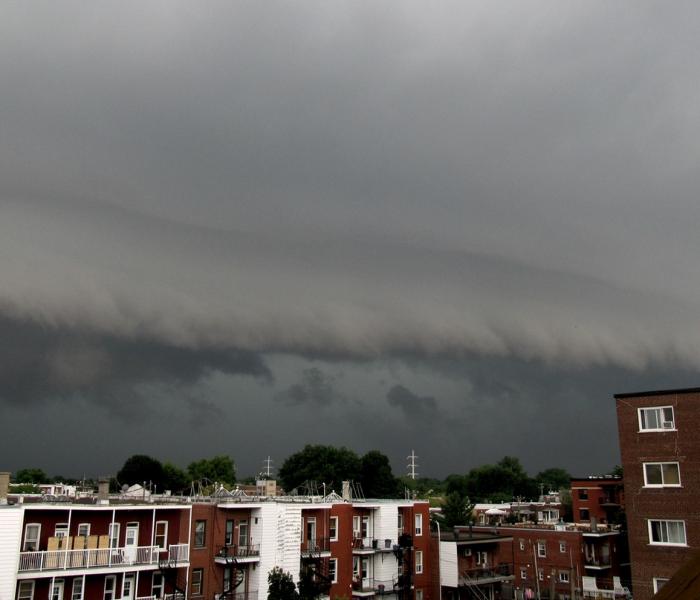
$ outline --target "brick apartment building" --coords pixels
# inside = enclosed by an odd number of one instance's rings
[[[700,438],[700,388],[615,394],[624,481],[626,506],[635,600],[647,600],[700,548]]]
[[[578,523],[598,523],[602,524],[617,523],[624,508],[624,488],[622,476],[605,475],[571,479],[571,489],[573,520]]]
[[[309,573],[309,581],[330,598],[371,598],[378,594],[404,600],[436,600],[430,586],[434,578],[430,553],[429,509],[427,502],[407,500],[348,500],[338,496],[252,497],[241,494],[195,499],[165,497],[142,499],[109,497],[105,486],[98,497],[83,500],[7,502],[7,474],[0,474],[0,600],[185,600],[264,600],[267,595],[267,575],[275,567],[282,567],[298,582],[302,571]]]

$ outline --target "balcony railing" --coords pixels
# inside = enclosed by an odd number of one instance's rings
[[[306,555],[313,554],[330,551],[330,540],[326,537],[321,537],[323,538],[308,539],[301,543],[301,553]]]
[[[167,559],[167,563],[172,566],[189,562],[189,544],[185,543],[186,544],[176,544],[168,546]],[[160,559],[162,563],[165,559],[161,554]]]
[[[246,545],[227,545],[219,547],[219,549],[216,556],[225,558],[229,557],[240,558],[256,557],[260,555],[260,548],[259,544],[250,544]]]
[[[514,574],[512,565],[507,563],[503,563],[496,566],[490,567],[484,567],[464,570],[462,578],[466,584],[476,584],[489,582],[493,580],[508,577],[512,577]]]
[[[353,550],[374,550],[378,549],[379,544],[379,540],[374,539],[369,537],[353,537]]]
[[[158,565],[160,548],[156,546],[145,546],[141,547],[68,550],[21,552],[18,571],[22,572],[79,569],[114,567],[124,567],[144,565]]]

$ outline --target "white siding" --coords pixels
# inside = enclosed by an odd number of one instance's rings
[[[0,600],[13,600],[15,593],[16,575],[19,562],[19,553],[21,541],[24,509],[19,507],[0,507]]]
[[[393,503],[382,504],[374,512],[375,537],[378,541],[378,547],[384,548],[386,539],[389,539],[391,545],[397,544],[398,534],[398,506]],[[382,552],[374,555],[374,578],[379,581],[389,582],[395,579],[398,573],[397,566],[397,561],[393,553]]]
[[[454,588],[458,587],[458,569],[457,544],[453,542],[439,542],[440,574],[440,585]]]

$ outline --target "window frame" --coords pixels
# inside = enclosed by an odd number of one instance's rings
[[[54,527],[54,537],[60,538],[69,537],[69,524],[66,522],[62,522],[60,523],[56,523]]]
[[[559,549],[560,553],[566,553],[567,551],[567,543],[564,541],[560,541],[559,544]]]
[[[658,593],[667,582],[668,584],[669,578],[661,577],[660,577],[653,577],[652,579],[654,594]]]
[[[39,551],[40,544],[41,538],[41,523],[26,523],[25,526],[22,547],[22,552],[34,552]],[[36,539],[29,540],[36,545],[32,548],[27,547],[28,540],[27,537],[27,533],[30,527],[32,528],[36,528]]]
[[[195,526],[193,532],[193,544],[194,548],[200,549],[206,547],[206,530],[207,520],[195,520]],[[201,531],[197,531],[200,526],[201,524]]]
[[[163,573],[157,572],[153,573],[151,581],[151,595],[157,598],[161,598],[163,596],[165,588],[165,578]],[[156,578],[159,578],[159,583],[156,583]],[[158,593],[155,593],[157,589]]]
[[[116,575],[107,575],[104,580],[103,593],[103,600],[115,600],[116,596]],[[111,581],[111,589],[108,590],[108,585]]]
[[[416,538],[422,536],[423,524],[423,513],[416,513],[414,516],[414,534]]]
[[[546,541],[542,540],[538,540],[537,543],[537,556],[540,558],[546,558],[547,556],[547,546]]]
[[[338,558],[329,558],[329,570],[330,582],[334,584],[338,582]],[[331,575],[332,572],[332,577]]]
[[[202,587],[203,579],[203,568],[196,568],[192,570],[192,578],[190,588],[190,594],[193,596],[199,596],[203,595]]]
[[[525,567],[520,567],[520,579],[523,580],[527,580],[527,568]]]
[[[416,550],[414,554],[415,570],[415,575],[423,574],[424,570],[423,557],[423,550]]]
[[[580,508],[579,511],[579,522],[586,522],[590,521],[591,517],[590,516],[590,509],[588,508]],[[584,512],[586,513],[584,518]]]
[[[84,576],[73,577],[71,592],[71,600],[83,600],[84,594]],[[76,587],[79,587],[78,593],[76,596]],[[79,586],[76,584],[80,584]]]
[[[520,538],[519,541],[519,550],[521,551],[525,551],[525,539]]]
[[[649,543],[649,545],[662,546],[687,547],[687,533],[685,520],[675,519],[647,519]],[[683,542],[661,541],[653,541],[653,523],[662,523],[666,525],[666,536],[668,539],[668,523],[678,524],[682,524]]]
[[[17,582],[17,600],[33,600],[35,591],[35,580],[21,580]],[[26,592],[23,593],[22,587],[26,585],[30,588],[29,594],[27,596]]]
[[[677,430],[675,422],[675,411],[673,405],[665,405],[661,406],[638,407],[638,414],[639,433],[654,432],[675,431]],[[662,425],[659,427],[644,427],[644,421],[649,421],[644,413],[653,411],[661,413],[657,417],[657,421]],[[671,427],[664,427],[664,423],[670,422],[665,419],[666,415],[664,411],[668,408],[671,412]]]
[[[89,537],[90,535],[91,527],[91,523],[79,523],[78,525],[77,532],[77,536],[80,537]],[[80,533],[82,529],[86,533]]]
[[[644,462],[643,466],[644,488],[659,488],[682,487],[679,462],[670,461],[666,462]],[[677,470],[678,478],[678,483],[664,483],[664,465],[675,465]],[[653,483],[649,483],[648,479],[647,468],[650,466],[660,466],[661,480],[663,481],[659,484]]]
[[[154,529],[154,545],[163,550],[167,550],[168,544],[168,520],[160,520],[155,522]],[[158,530],[159,525],[164,525],[164,531],[160,535]],[[162,538],[163,544],[159,544],[159,538]]]
[[[330,516],[329,521],[329,540],[332,542],[338,541],[339,523],[339,516]]]
[[[108,528],[109,546],[112,549],[119,548],[119,540],[121,532],[121,524],[118,522],[111,522]]]
[[[567,571],[559,571],[558,574],[558,581],[561,583],[570,583],[570,579],[569,572]]]
[[[227,519],[225,523],[225,529],[224,546],[232,546],[234,541],[235,527],[235,519]]]

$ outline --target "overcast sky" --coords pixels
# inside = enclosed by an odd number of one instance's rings
[[[696,3],[598,2],[315,2],[96,2],[11,3],[0,9],[0,357],[1,468],[37,467],[70,475],[115,473],[129,454],[145,453],[181,464],[218,453],[231,454],[243,475],[256,473],[268,454],[278,463],[308,442],[385,451],[400,474],[412,448],[419,456],[420,474],[442,476],[516,454],[531,473],[556,465],[580,475],[607,471],[619,461],[613,393],[700,385],[700,201],[700,83],[697,73],[700,9]]]

